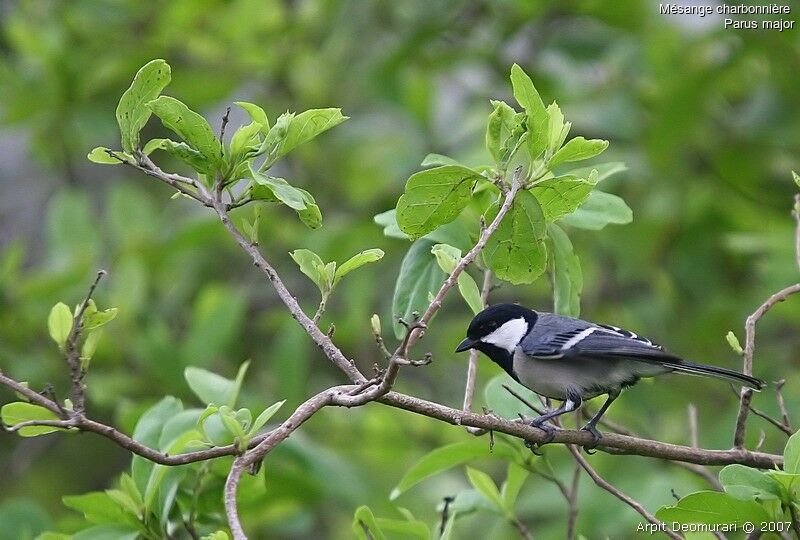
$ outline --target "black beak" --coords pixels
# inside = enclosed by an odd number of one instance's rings
[[[471,349],[476,345],[477,341],[470,338],[465,338],[457,347],[455,350],[456,353],[461,352]]]

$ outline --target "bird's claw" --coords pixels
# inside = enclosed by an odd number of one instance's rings
[[[538,443],[527,440],[525,442],[525,446],[537,455],[541,455],[535,449],[551,442],[555,437],[557,428],[543,421],[539,421],[535,419],[528,424],[531,426],[544,431],[546,435],[545,439]]]
[[[585,445],[584,449],[586,453],[591,455],[595,453],[594,449],[598,446],[599,443],[602,438],[602,434],[593,424],[588,424],[582,428],[581,427],[581,431],[585,431],[589,432],[592,436],[592,441],[589,445]]]

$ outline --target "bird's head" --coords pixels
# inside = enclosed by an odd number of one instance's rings
[[[456,352],[462,352],[473,348],[485,352],[494,347],[501,349],[511,354],[536,321],[537,315],[535,311],[516,304],[496,304],[485,309],[475,316],[468,327],[467,336],[456,348]]]

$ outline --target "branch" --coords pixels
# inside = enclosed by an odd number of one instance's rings
[[[472,407],[475,389],[479,351],[475,349],[471,349],[469,355],[469,360],[465,387],[465,391],[463,405],[463,410],[467,411],[471,411]],[[481,303],[484,309],[487,305],[488,296],[492,287],[492,274],[490,269],[484,270],[483,282],[480,294]]]
[[[567,446],[577,463],[581,466],[597,485],[610,493],[628,505],[644,517],[647,521],[656,526],[669,537],[675,540],[683,540],[681,536],[676,533],[665,524],[660,521],[637,501],[621,491],[610,483],[601,477],[596,471],[581,454],[580,450],[572,445]]]
[[[107,273],[103,270],[99,270],[84,299],[81,303],[73,319],[72,326],[67,338],[65,350],[67,363],[70,370],[72,390],[72,398],[75,412],[82,415],[85,410],[85,383],[84,385],[85,371],[81,365],[79,341],[82,331],[83,317],[96,288],[102,278]]]
[[[793,294],[800,292],[800,283],[796,283],[781,290],[771,296],[754,312],[746,319],[745,328],[745,346],[743,352],[743,374],[752,375],[753,359],[755,344],[755,325],[765,315],[767,311]],[[740,405],[734,432],[734,448],[743,448],[748,413],[752,399],[753,389],[749,388],[742,388],[740,396]],[[797,234],[800,235],[800,229]]]

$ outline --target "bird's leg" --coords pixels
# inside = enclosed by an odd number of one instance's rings
[[[547,421],[575,410],[581,405],[582,401],[580,396],[575,393],[568,393],[567,398],[564,402],[561,407],[548,412],[531,421],[529,425],[547,432],[547,438],[541,444],[546,444],[552,441],[555,436],[556,428],[547,422]],[[530,447],[530,443],[526,441],[526,446]]]
[[[597,412],[582,429],[583,431],[587,431],[592,434],[593,440],[591,444],[585,448],[588,453],[597,446],[602,437],[602,433],[596,428],[596,425],[614,400],[620,395],[619,390],[607,393],[607,399]]]

